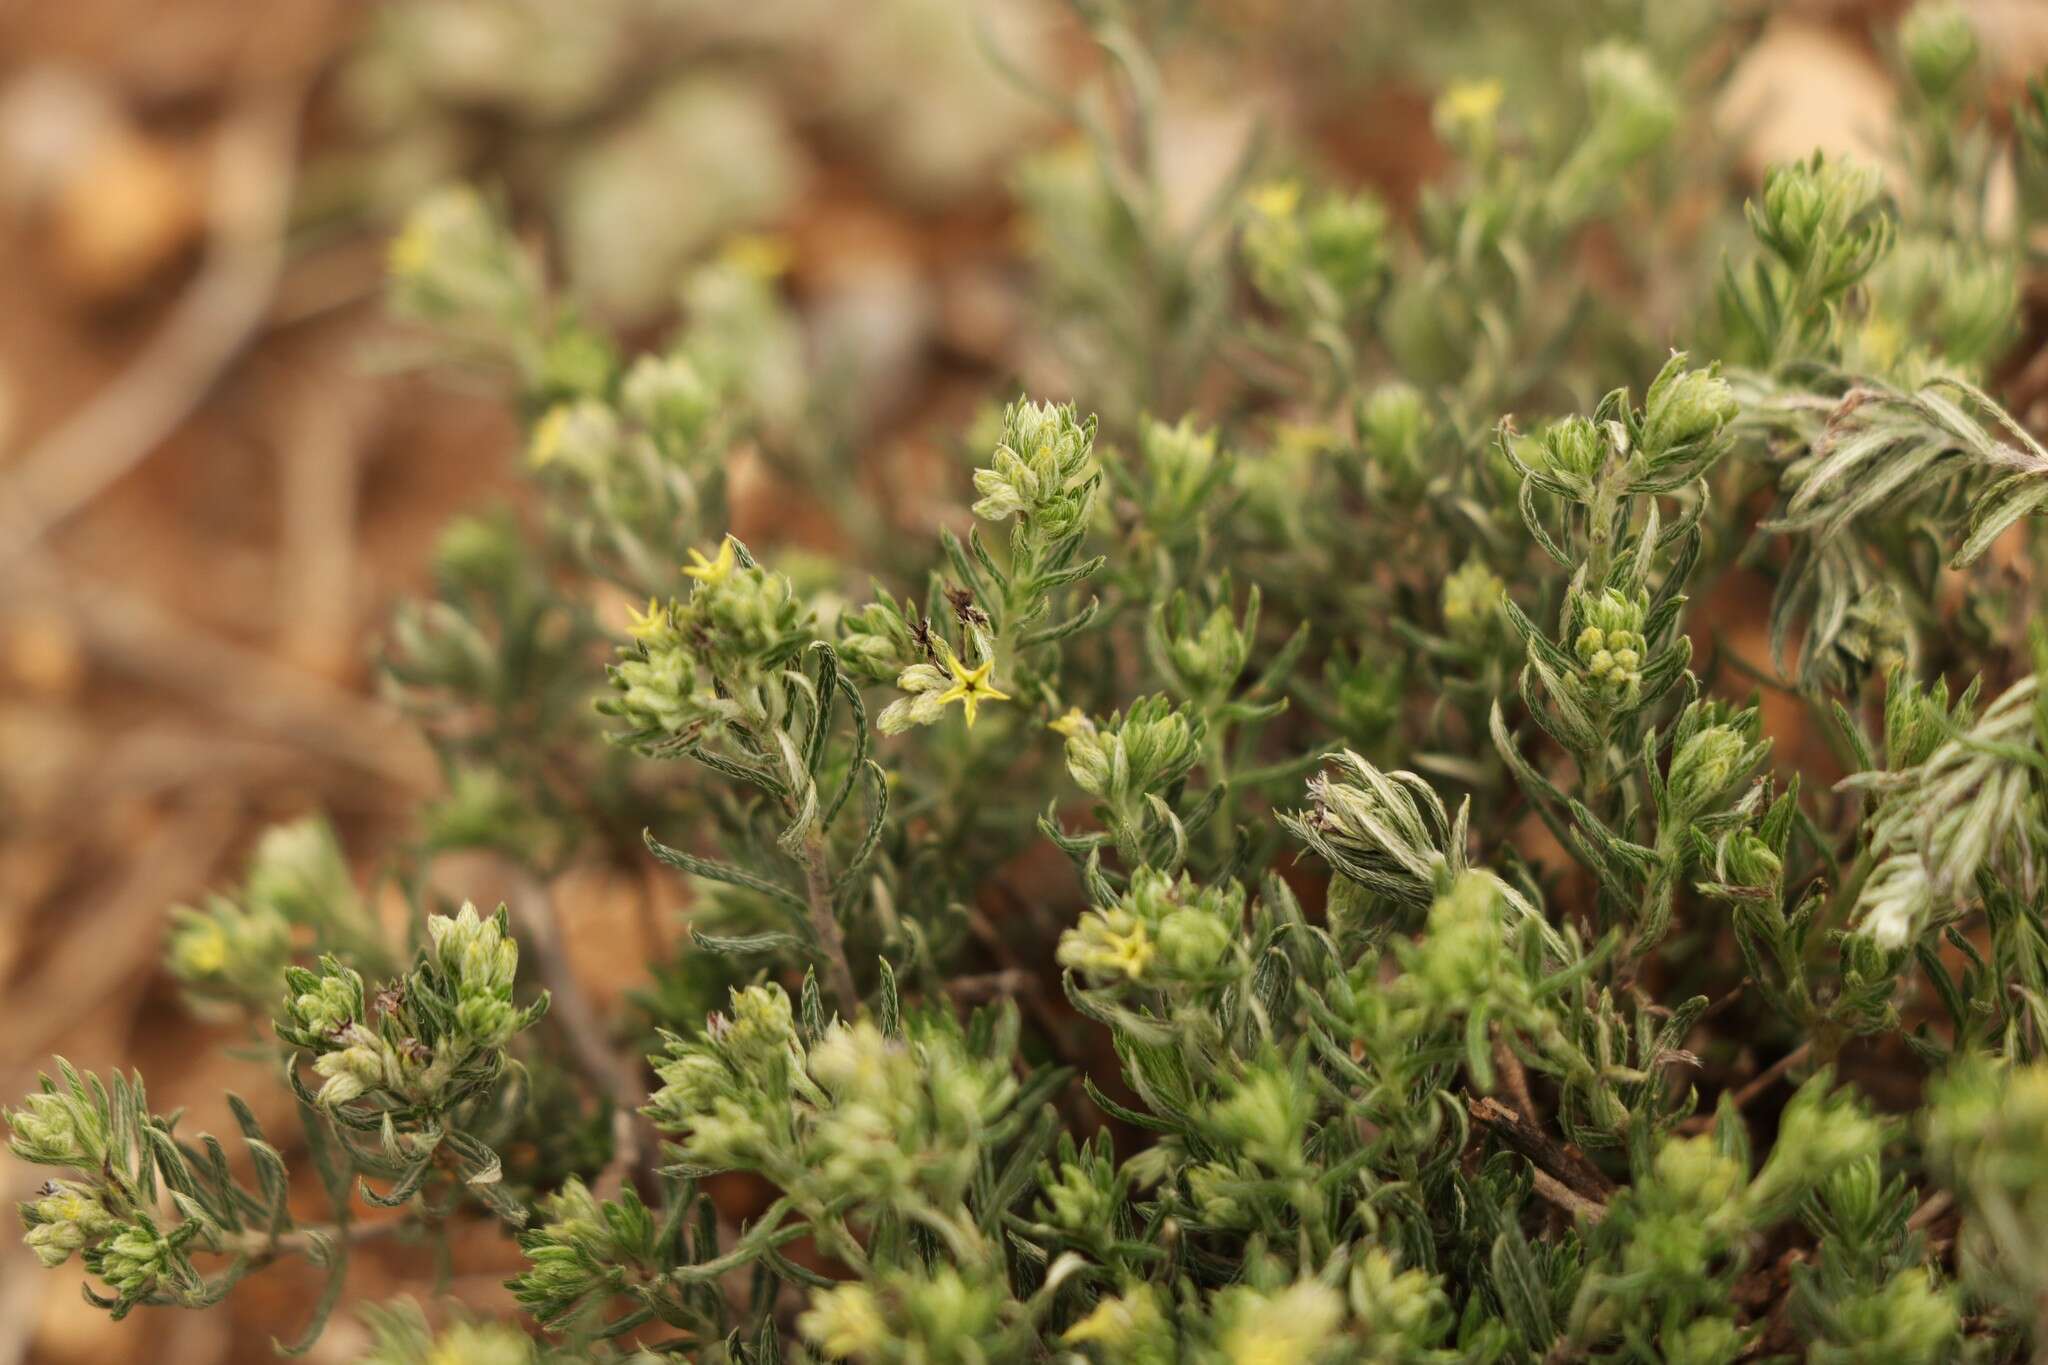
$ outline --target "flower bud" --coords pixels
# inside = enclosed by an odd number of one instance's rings
[[[1684,821],[1711,808],[1734,783],[1745,777],[1754,765],[1756,755],[1746,735],[1729,726],[1719,725],[1700,730],[1685,741],[1671,762],[1667,784],[1667,796],[1673,819]]]
[[[1132,1365],[1169,1365],[1180,1358],[1175,1331],[1161,1307],[1159,1291],[1149,1284],[1133,1283],[1118,1295],[1102,1297],[1092,1309],[1067,1329],[1062,1339],[1067,1345],[1097,1348],[1102,1361],[1128,1362]]]
[[[1587,140],[1600,146],[1602,160],[1618,168],[1640,160],[1667,140],[1677,123],[1680,108],[1669,82],[1640,48],[1612,40],[1588,51],[1581,63],[1594,123]]]
[[[696,365],[686,356],[675,354],[664,356],[642,356],[627,373],[620,393],[624,412],[653,435],[659,448],[672,458],[690,449],[718,413],[721,396],[704,378]]]
[[[1215,1298],[1222,1359],[1230,1365],[1257,1365],[1271,1361],[1315,1361],[1329,1349],[1344,1317],[1343,1301],[1338,1292],[1317,1280],[1304,1279],[1276,1292],[1264,1292],[1242,1285],[1221,1291]]]
[[[1682,369],[1682,357],[1674,356],[1661,372],[1647,394],[1638,453],[1653,469],[1712,446],[1726,425],[1738,414],[1739,406],[1730,385],[1718,375],[1716,368]]]
[[[1397,489],[1415,490],[1424,479],[1423,446],[1431,427],[1430,415],[1421,392],[1407,383],[1393,382],[1382,385],[1359,404],[1357,417],[1362,445],[1368,458],[1380,469]]]
[[[529,442],[528,459],[533,468],[561,468],[593,483],[602,479],[621,450],[622,435],[616,415],[608,406],[594,399],[555,404],[535,425]]]
[[[1292,1172],[1302,1163],[1302,1144],[1314,1111],[1313,1091],[1304,1083],[1303,1078],[1274,1059],[1250,1066],[1230,1095],[1213,1109],[1210,1122],[1219,1140],[1234,1146],[1251,1159],[1277,1172]]]
[[[1441,605],[1445,629],[1452,638],[1466,644],[1480,644],[1495,633],[1499,622],[1499,607],[1505,588],[1504,581],[1475,556],[1443,582]]]
[[[1979,59],[1977,35],[1962,7],[1953,0],[1921,0],[1902,19],[1899,30],[1900,50],[1915,87],[1932,103],[1945,103],[1957,94]]]
[[[1642,631],[1649,607],[1646,595],[1631,600],[1610,587],[1596,596],[1579,595],[1575,611],[1580,627],[1572,646],[1584,670],[1583,678],[1594,698],[1611,707],[1632,703],[1639,693],[1643,668],[1647,660],[1647,643]]]
[[[422,321],[466,324],[478,330],[523,330],[538,309],[538,275],[510,233],[472,189],[456,187],[440,190],[419,203],[391,243],[388,258],[393,307],[402,314]]]
[[[152,1225],[135,1223],[127,1226],[94,1256],[88,1256],[88,1266],[126,1299],[140,1298],[169,1271],[176,1253],[169,1243]]]
[[[88,1250],[112,1235],[122,1226],[91,1188],[69,1181],[55,1181],[47,1183],[37,1198],[21,1205],[20,1210],[26,1233],[24,1241],[41,1265],[52,1269],[65,1263],[75,1253]]]

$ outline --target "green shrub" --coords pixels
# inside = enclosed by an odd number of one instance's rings
[[[80,1257],[104,1307],[207,1306],[283,1255],[326,1266],[334,1305],[355,1240],[495,1217],[529,1261],[510,1284],[538,1339],[489,1323],[433,1334],[416,1309],[375,1314],[376,1360],[707,1359],[1498,1362],[2019,1359],[2047,1346],[2048,705],[2037,682],[2048,453],[1986,386],[2016,331],[2048,128],[2038,86],[2003,141],[1961,16],[1922,5],[1891,42],[1905,88],[1897,176],[1818,153],[1729,198],[1691,51],[1744,35],[1616,16],[1546,88],[1453,84],[1433,116],[1453,163],[1406,216],[1367,194],[1245,164],[1192,224],[1172,214],[1149,138],[1163,114],[1143,22],[1086,5],[1114,78],[1065,111],[1091,138],[1022,171],[1049,343],[1076,360],[1071,394],[989,407],[950,488],[968,506],[931,528],[845,472],[827,399],[789,401],[804,342],[759,242],[700,266],[668,342],[634,357],[580,318],[482,196],[452,189],[426,202],[392,250],[394,304],[515,384],[540,516],[465,519],[440,542],[436,595],[398,612],[385,662],[451,774],[399,866],[416,915],[388,932],[317,821],[266,838],[243,886],[176,915],[167,964],[197,1005],[260,1022],[293,1091],[331,1217],[299,1223],[284,1161],[238,1101],[247,1162],[148,1108],[139,1079],[59,1073],[8,1115],[15,1155],[60,1171],[21,1215],[45,1266]],[[550,883],[574,864],[655,858],[688,881],[690,944],[636,994],[636,1019],[597,1019],[564,966]],[[730,468],[743,449],[822,491],[839,551],[729,535]],[[430,901],[423,872],[461,849],[489,851],[520,893],[494,916]],[[1752,589],[1769,594],[1767,658],[1730,640]],[[2012,163],[2021,228],[1987,229],[1988,188]],[[743,1222],[716,1195],[737,1171],[762,1194]]]

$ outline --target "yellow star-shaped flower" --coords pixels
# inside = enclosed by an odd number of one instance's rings
[[[636,640],[646,640],[659,633],[666,623],[667,612],[655,597],[650,598],[644,613],[627,606],[628,617],[627,634]]]
[[[544,468],[559,455],[571,408],[566,404],[558,404],[550,409],[534,428],[529,449],[529,461],[533,468]]]
[[[938,698],[941,705],[957,701],[962,704],[967,726],[971,729],[976,719],[978,705],[984,701],[1007,701],[1010,695],[997,690],[990,677],[994,664],[994,659],[986,659],[971,669],[965,668],[949,649],[943,659],[955,682]]]
[[[1442,105],[1449,118],[1459,124],[1469,125],[1482,124],[1492,119],[1501,107],[1504,97],[1504,88],[1499,80],[1458,81],[1447,88],[1442,95]]]
[[[729,535],[722,542],[715,558],[708,558],[700,551],[692,547],[689,552],[694,564],[681,568],[684,574],[707,584],[718,584],[730,575],[736,566],[736,559],[733,541]]]
[[[766,234],[742,234],[729,239],[722,253],[726,263],[742,273],[763,281],[771,281],[784,274],[792,263],[794,252],[786,239]]]
[[[1278,181],[1266,184],[1251,191],[1249,201],[1257,212],[1268,218],[1279,219],[1292,216],[1299,204],[1302,189],[1297,181]]]

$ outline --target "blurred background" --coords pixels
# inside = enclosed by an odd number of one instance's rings
[[[160,1110],[190,1104],[195,1127],[220,1126],[222,1090],[285,1106],[267,1066],[189,1014],[159,971],[166,910],[230,879],[264,826],[325,810],[365,882],[442,779],[430,751],[378,688],[377,647],[392,604],[424,586],[436,532],[457,512],[520,502],[519,429],[498,388],[427,364],[438,357],[385,317],[379,294],[391,226],[424,191],[468,179],[509,205],[554,279],[628,343],[660,333],[690,267],[734,248],[770,257],[800,328],[805,370],[832,391],[833,448],[887,485],[904,525],[960,495],[958,473],[936,459],[993,392],[1059,397],[1073,388],[1028,303],[1041,238],[1020,208],[1020,167],[1052,168],[1073,133],[1043,94],[1074,89],[1098,56],[1061,0],[425,0],[380,4],[331,0],[0,0],[0,1094],[21,1094],[53,1051],[91,1068],[142,1067]],[[1449,76],[1542,80],[1542,45],[1569,31],[1578,1],[1220,0],[1190,7],[1201,35],[1167,65],[1160,153],[1191,214],[1265,139],[1406,210],[1440,163],[1428,109]],[[1873,45],[1897,6],[1816,0],[1750,9],[1764,36],[1717,78],[1716,117],[1739,156],[1730,176],[1822,146],[1882,155],[1893,96]],[[0,1362],[262,1360],[312,1281],[293,1267],[254,1277],[219,1313],[160,1313],[121,1327],[30,1265],[9,1233],[0,1252]],[[573,879],[576,966],[601,1004],[676,937],[675,891],[635,869],[607,867]],[[1970,10],[2005,78],[2048,65],[2048,8],[2031,0],[1979,0]],[[804,540],[807,491],[765,465],[736,472],[737,532],[748,539]],[[423,1251],[366,1254],[350,1285],[358,1298],[434,1290],[437,1270]],[[486,1230],[446,1291],[494,1308],[511,1248]],[[352,1360],[363,1338],[342,1313],[313,1358]],[[11,1201],[35,1182],[12,1163],[0,1168]]]

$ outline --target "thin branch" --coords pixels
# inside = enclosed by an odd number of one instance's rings
[[[1483,1097],[1470,1101],[1470,1114],[1541,1171],[1549,1174],[1589,1203],[1604,1205],[1617,1189],[1611,1180],[1582,1154],[1564,1145],[1527,1118],[1490,1097]]]
[[[14,524],[0,528],[0,565],[10,562],[132,470],[193,412],[227,371],[263,321],[283,265],[283,237],[292,192],[298,125],[309,81],[302,77],[254,89],[217,135],[212,169],[209,250],[201,273],[139,357],[85,407],[24,455],[0,497],[19,511]]]
[[[515,879],[509,906],[521,933],[522,944],[532,955],[539,977],[552,996],[550,1016],[556,1021],[581,1073],[612,1107],[613,1155],[593,1188],[601,1199],[616,1193],[629,1175],[650,1194],[658,1185],[654,1169],[657,1147],[640,1107],[646,1098],[634,1063],[613,1048],[601,1019],[577,977],[564,949],[564,933],[556,900],[535,876],[523,871]]]
[[[1584,1197],[1539,1167],[1532,1167],[1533,1188],[1544,1199],[1577,1218],[1581,1218],[1590,1223],[1598,1223],[1607,1216],[1609,1209],[1605,1203]]]
[[[1801,1044],[1734,1092],[1731,1097],[1734,1107],[1740,1112],[1790,1072],[1805,1062],[1812,1054],[1813,1044],[1811,1040]],[[1712,1132],[1715,1127],[1718,1108],[1715,1112],[1691,1117],[1679,1126],[1680,1131],[1688,1135]]]
[[[814,826],[804,840],[803,864],[810,925],[825,959],[827,979],[831,989],[849,1015],[859,1010],[862,1000],[847,956],[843,931],[838,921],[825,862],[825,849],[822,835]]]

